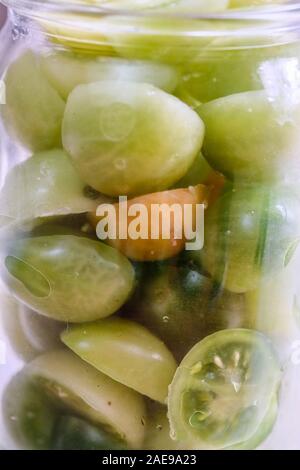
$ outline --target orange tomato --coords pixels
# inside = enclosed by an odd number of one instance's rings
[[[114,205],[116,212],[116,239],[108,239],[107,242],[131,259],[137,261],[151,261],[164,260],[175,256],[183,250],[187,241],[183,227],[184,219],[184,205],[191,205],[191,211],[186,217],[190,216],[188,220],[192,225],[194,231],[196,228],[196,204],[202,204],[207,205],[207,201],[209,197],[209,192],[207,187],[202,185],[181,189],[177,189],[140,196],[125,202],[121,202]],[[133,239],[130,235],[130,231],[131,223],[136,223],[137,215],[131,215],[135,204],[141,205],[147,210],[138,212],[138,217],[140,222],[139,227],[143,226],[148,228],[142,236],[146,235],[146,239],[141,238]],[[99,217],[94,214],[89,214],[89,220],[95,228],[104,217]],[[159,217],[151,217],[153,205],[160,205]],[[175,217],[171,207],[174,205],[181,211],[182,216],[182,220]],[[167,238],[164,229],[167,217],[170,223],[170,229]],[[175,232],[178,230],[177,224],[177,219],[181,223],[181,233],[180,239]],[[123,215],[127,207],[127,217],[122,217],[119,220],[120,211]],[[126,239],[120,239],[120,233],[126,234]]]

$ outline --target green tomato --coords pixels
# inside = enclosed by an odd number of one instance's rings
[[[299,239],[300,231],[300,210],[299,199],[290,190],[283,187],[271,187],[256,185],[250,187],[237,186],[225,193],[207,212],[205,223],[205,241],[204,248],[200,254],[204,266],[214,279],[232,292],[241,293],[255,289],[263,279],[267,279],[279,273],[288,265],[293,254],[291,249]]]
[[[126,449],[125,443],[119,437],[112,434],[103,429],[75,416],[67,415],[61,417],[58,421],[55,428],[53,441],[51,446],[53,450],[122,450]]]
[[[207,337],[195,346],[183,360],[178,369],[169,390],[169,417],[172,431],[176,440],[188,439],[196,449],[208,449],[213,448],[222,449],[249,441],[263,422],[280,382],[281,375],[279,366],[270,341],[263,335],[255,331],[242,329],[220,331]]]
[[[204,135],[204,126],[197,114],[178,99],[148,84],[117,82],[101,82],[78,86],[71,94],[67,103],[63,124],[63,145],[72,158],[75,166],[83,179],[94,188],[110,196],[125,195],[135,195],[167,189],[184,175],[192,164],[201,147]]]
[[[51,86],[40,67],[39,60],[32,51],[27,51],[11,64],[5,76],[6,92],[6,105],[2,107],[2,117],[6,128],[10,134],[26,147],[35,152],[49,149],[59,147],[61,143],[61,126],[65,103],[55,89]]]
[[[27,448],[48,448],[65,444],[69,444],[75,439],[85,439],[82,435],[84,426],[86,431],[86,441],[80,445],[88,445],[88,441],[104,445],[139,448],[144,440],[145,410],[143,400],[139,395],[97,371],[68,351],[56,350],[38,357],[24,368],[11,382],[7,388],[4,396],[3,405],[5,417],[10,433],[16,442]],[[72,421],[59,419],[66,415],[72,415]],[[81,425],[76,427],[75,418],[82,418]]]
[[[168,387],[171,382],[176,370],[176,363],[172,355],[163,343],[140,325],[125,319],[115,318],[93,323],[69,326],[62,334],[61,338],[64,343],[84,360],[99,370],[115,380],[153,399],[164,403],[168,393]]]
[[[201,339],[217,330],[229,328],[248,327],[252,325],[250,317],[246,314],[243,296],[231,293],[219,287],[195,265],[186,264],[176,265],[166,264],[150,270],[141,282],[140,287],[126,308],[126,314],[143,324],[162,339],[177,359],[181,360],[188,351]]]
[[[5,425],[15,444],[22,449],[49,449],[51,444],[52,436],[55,424],[56,418],[55,406],[47,396],[43,393],[38,385],[27,377],[23,370],[13,377],[5,389],[2,401],[3,416]]]
[[[257,448],[261,444],[265,441],[272,431],[277,419],[278,413],[278,402],[277,393],[275,393],[270,403],[269,407],[263,420],[257,431],[256,431],[252,437],[250,437],[248,441],[238,444],[225,450],[253,450]]]
[[[88,197],[85,184],[81,180],[74,169],[68,156],[61,150],[52,150],[35,154],[30,158],[24,162],[14,167],[7,175],[2,189],[0,195],[0,213],[5,216],[17,219],[35,219],[39,217],[45,217],[70,214],[82,213],[91,211],[95,211],[99,203],[99,198],[95,199]]]
[[[266,91],[255,91],[224,97],[204,105],[198,110],[206,126],[206,131],[203,152],[211,166],[234,179],[259,180],[267,180],[290,181],[292,177],[298,181],[300,169],[298,161],[298,148],[300,143],[299,134],[297,130],[300,123],[300,108],[298,100],[293,100],[293,95],[289,96],[288,100],[283,97],[275,98],[270,97]]]
[[[89,421],[118,437],[130,447],[135,448],[140,448],[144,438],[146,419],[146,413],[143,399],[140,395],[98,371],[68,351],[62,350],[56,350],[48,353],[37,358],[28,365],[26,369],[27,374],[43,388],[56,405]]]
[[[61,321],[77,322],[90,321],[108,316],[117,311],[128,298],[132,290],[134,282],[134,271],[128,260],[114,249],[100,242],[73,235],[52,235],[21,239],[14,241],[4,249],[2,272],[5,282],[14,295],[28,306],[42,314]]]
[[[54,349],[61,345],[60,338],[60,334],[64,326],[64,324],[49,319],[40,315],[21,304],[11,297],[2,292],[0,293],[1,304],[1,323],[7,339],[14,352],[23,360],[27,362],[33,359],[40,354],[49,350]]]
[[[215,35],[209,43],[200,49],[193,60],[182,64],[181,69],[182,73],[178,89],[181,96],[188,96],[191,103],[195,103],[197,111],[201,102],[207,102],[230,95],[239,93],[265,89],[268,95],[272,96],[275,90],[281,91],[290,87],[287,96],[291,96],[295,91],[294,77],[298,70],[299,46],[298,42],[290,42],[286,44],[286,39],[271,32],[267,34],[252,29],[257,27],[257,22],[250,26],[247,34],[243,24],[237,22],[229,28],[223,24],[223,31],[219,35]],[[280,76],[285,77],[281,83],[278,77]]]
[[[54,54],[42,57],[41,62],[43,70],[49,81],[65,100],[77,85],[102,81],[113,81],[141,83],[149,83],[168,92],[172,92],[175,88],[178,82],[178,72],[173,68],[167,65],[148,61],[129,61],[125,59],[114,57],[91,57],[67,53],[52,53]]]

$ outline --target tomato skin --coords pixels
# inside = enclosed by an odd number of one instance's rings
[[[232,292],[239,293],[247,292],[256,288],[262,279],[266,279],[282,271],[290,259],[291,248],[299,238],[300,232],[300,208],[298,196],[285,187],[256,185],[233,185],[207,212],[205,222],[205,240],[204,249],[199,254],[204,267],[216,281]]]
[[[243,295],[234,294],[221,288],[198,267],[194,262],[185,259],[181,260],[176,259],[174,262],[155,264],[146,268],[144,275],[140,279],[138,289],[125,308],[125,315],[143,324],[162,339],[179,361],[201,338],[220,329],[240,327],[252,327],[252,317],[245,311]]]
[[[129,200],[126,204],[122,202],[115,205],[117,221],[116,231],[117,239],[108,239],[108,243],[129,258],[136,261],[153,261],[169,259],[177,255],[184,250],[185,244],[187,240],[184,236],[184,218],[182,221],[182,236],[179,240],[175,238],[175,224],[174,217],[171,217],[170,226],[170,235],[167,239],[163,238],[163,228],[162,221],[169,216],[169,212],[174,204],[179,205],[181,212],[184,213],[184,205],[191,205],[193,210],[192,215],[192,221],[189,216],[189,220],[195,229],[196,215],[196,204],[202,204],[206,205],[210,194],[209,189],[205,186],[200,184],[196,186],[182,189],[177,189],[156,193],[149,194]],[[132,206],[137,204],[141,205],[147,209],[147,216],[142,215],[141,220],[148,227],[147,234],[148,239],[132,239],[129,231],[131,223],[135,220],[135,216],[127,216],[125,220],[120,222],[119,216],[121,209],[129,211]],[[157,228],[158,235],[158,239],[151,238],[151,231],[154,227],[151,218],[151,213],[153,205],[167,205],[162,210],[162,214],[159,218],[159,224]],[[89,218],[93,226],[96,226],[101,219],[93,214],[90,214]],[[121,231],[127,234],[127,239],[121,239],[119,235]]]

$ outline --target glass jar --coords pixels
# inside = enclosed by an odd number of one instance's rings
[[[0,40],[1,116],[0,270],[1,284],[0,372],[1,376],[1,444],[2,448],[49,449],[300,449],[299,365],[300,361],[299,304],[300,176],[300,51],[298,2],[245,1],[135,0],[88,3],[79,1],[6,0],[10,12]]]

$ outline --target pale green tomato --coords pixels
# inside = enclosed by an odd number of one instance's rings
[[[8,132],[24,146],[35,152],[49,149],[59,147],[61,143],[61,125],[65,104],[56,90],[51,86],[40,67],[39,58],[32,52],[28,50],[10,65],[5,77],[6,93],[6,105],[1,107],[3,122]]]
[[[176,370],[176,362],[172,355],[163,343],[142,326],[137,323],[128,320],[117,318],[113,318],[93,323],[69,326],[62,334],[61,338],[64,343],[84,360],[102,372],[119,382],[155,400],[164,403],[167,397],[169,386]]]
[[[204,248],[200,254],[204,266],[216,281],[232,292],[241,293],[255,289],[263,279],[268,279],[284,270],[294,256],[293,248],[299,239],[300,231],[300,210],[299,199],[290,190],[283,187],[273,187],[254,185],[249,187],[237,186],[225,193],[207,212],[205,223],[205,241]]]
[[[204,134],[204,125],[196,113],[178,99],[148,84],[117,82],[100,82],[76,87],[69,97],[63,122],[63,144],[83,180],[99,191],[110,196],[125,195],[137,195],[166,189],[176,182],[186,173],[196,157],[202,145]]]
[[[24,162],[14,167],[7,175],[2,189],[0,195],[0,214],[15,219],[35,219],[39,217],[48,217],[54,215],[61,215],[81,213],[95,211],[100,202],[99,198],[89,198],[86,186],[77,174],[69,158],[64,151],[58,149],[35,154]]]
[[[299,45],[297,41],[286,42],[284,37],[277,34],[257,31],[257,23],[249,27],[248,33],[245,33],[245,29],[243,24],[236,22],[234,27],[229,28],[223,27],[223,32],[215,35],[209,43],[198,51],[193,61],[186,62],[181,66],[182,73],[177,92],[179,96],[187,96],[186,100],[198,109],[201,102],[208,102],[219,98],[238,93],[264,89],[269,96],[275,93],[286,94],[288,100],[293,95],[298,87],[296,78],[299,70]]]
[[[108,316],[118,310],[125,302],[133,289],[134,279],[134,271],[128,260],[114,249],[100,242],[73,235],[50,235],[16,240],[4,249],[2,256],[2,275],[8,287],[17,298],[33,309],[42,314],[57,320],[73,322],[90,321]]]
[[[53,86],[65,100],[75,87],[81,84],[86,84],[101,81],[112,81],[144,83],[149,83],[168,92],[172,92],[175,88],[178,82],[178,72],[173,68],[167,65],[148,61],[129,61],[125,59],[114,57],[92,57],[67,53],[54,53],[47,56],[41,56],[41,65],[45,74]]]
[[[132,448],[140,448],[143,442],[146,422],[145,417],[146,411],[142,397],[136,393],[111,379],[79,359],[70,352],[62,350],[56,350],[43,355],[37,358],[25,367],[21,373],[25,380],[34,387],[38,405],[41,400],[44,412],[35,411],[33,416],[24,415],[24,399],[35,408],[35,401],[22,392],[22,387],[16,387],[15,394],[7,392],[7,401],[10,406],[6,406],[6,415],[18,416],[23,411],[25,424],[30,425],[30,419],[35,419],[38,425],[28,431],[32,433],[36,428],[36,435],[37,439],[45,433],[48,438],[50,426],[44,418],[45,413],[53,420],[59,414],[67,413],[78,416],[116,436]],[[12,425],[16,431],[20,431],[18,419]],[[50,447],[48,440],[43,447]],[[53,405],[50,410],[49,403]]]
[[[300,123],[300,105],[298,99],[291,94],[289,98],[281,97],[273,98],[264,91],[255,91],[224,97],[204,105],[198,110],[205,124],[206,129],[203,152],[209,163],[216,169],[234,179],[287,181],[291,178],[298,179],[300,172],[300,165],[298,155],[298,150],[300,142],[298,127]]]
[[[126,442],[133,448],[140,448],[144,438],[146,412],[143,399],[140,395],[98,371],[68,351],[53,351],[36,359],[29,365],[28,373],[46,387],[50,394],[63,402],[65,406],[79,415],[96,424],[102,424]]]
[[[49,319],[36,313],[18,302],[15,299],[1,291],[0,297],[1,303],[0,323],[2,324],[6,337],[15,353],[26,362],[31,360],[40,354],[49,350],[57,348],[61,344],[60,339],[60,334],[65,325]]]
[[[178,369],[169,390],[169,417],[173,434],[177,440],[186,439],[197,449],[209,449],[213,448],[222,449],[246,442],[253,438],[258,429],[263,423],[274,396],[278,389],[281,377],[280,367],[270,341],[263,335],[253,330],[239,329],[220,331],[207,337],[195,346],[183,360]]]

